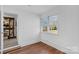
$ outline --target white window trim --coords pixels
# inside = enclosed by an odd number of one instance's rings
[[[51,16],[48,16],[48,24],[47,29],[48,31],[47,32],[43,32],[41,28],[39,29],[41,29],[41,33],[49,33],[54,35],[58,35],[58,30],[57,28],[57,33],[54,33],[50,31],[49,26],[49,17]],[[57,15],[56,18],[57,20]]]

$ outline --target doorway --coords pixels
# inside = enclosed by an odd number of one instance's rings
[[[18,47],[17,33],[17,15],[15,14],[8,13],[4,13],[3,18],[3,53],[6,53],[11,50],[17,47]]]

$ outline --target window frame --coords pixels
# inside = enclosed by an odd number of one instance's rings
[[[52,16],[47,16],[48,22],[47,29],[48,30],[44,32],[43,29],[42,25],[41,27],[40,25],[41,29],[40,27],[42,33],[47,33],[56,34],[57,36],[58,32],[57,21],[57,16],[53,16],[56,17],[56,21],[55,19],[56,25],[55,23],[57,30],[56,29],[57,33],[51,32],[50,29],[50,21],[49,23],[50,19],[48,18]],[[43,20],[42,17],[41,20]],[[41,23],[40,22],[40,24],[41,24]]]

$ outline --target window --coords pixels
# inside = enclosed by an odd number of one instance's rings
[[[41,31],[43,32],[47,32],[48,30],[48,17],[43,17],[41,20]]]
[[[49,32],[56,34],[58,33],[57,30],[57,16],[49,16]]]
[[[43,17],[41,20],[41,31],[43,32],[47,32],[57,34],[58,33],[57,28],[57,16],[45,16],[47,17]]]

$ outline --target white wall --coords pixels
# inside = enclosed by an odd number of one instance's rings
[[[57,16],[58,18],[58,30],[59,32],[57,36],[53,34],[47,33],[42,33],[41,36],[41,41],[42,41],[52,46],[55,44],[56,46],[55,47],[60,49],[61,50],[66,52],[67,53],[79,53],[79,6],[58,6],[56,7],[49,12],[45,13],[47,14],[42,15],[42,18],[44,16],[51,15],[49,16],[53,15],[51,16]]]
[[[58,28],[59,34],[57,36],[49,33],[42,33],[41,36],[41,41],[42,41],[52,46],[54,46],[59,49],[68,53],[79,53],[77,49],[78,48],[79,50],[79,35],[78,37],[79,33],[79,25],[78,27],[79,23],[78,24],[79,20],[79,11],[78,13],[79,7],[77,6],[58,6],[56,7],[49,12],[48,12],[45,14],[41,16],[52,15],[53,17],[53,15],[58,17]],[[18,20],[17,18],[18,26],[17,24],[18,30],[17,34],[18,38],[18,41],[21,46],[22,46],[34,43],[39,41],[40,23],[39,25],[40,20],[41,19],[37,16],[33,14],[30,14],[24,10],[18,9],[14,7],[10,6],[11,7],[6,7],[5,5],[4,10],[4,11],[8,13],[12,13],[18,15]]]
[[[39,17],[33,14],[29,13],[26,11],[16,7],[17,6],[3,6],[4,8],[4,12],[15,14],[18,16],[17,21],[17,38],[19,45],[23,46],[35,43],[39,41],[39,37],[40,27],[40,22],[38,21],[40,21]]]
[[[1,24],[0,26],[0,51],[1,49]],[[0,25],[1,23],[1,8],[0,10]]]

